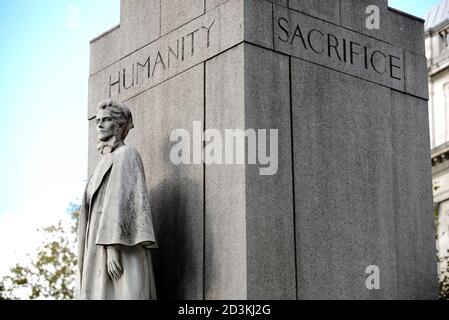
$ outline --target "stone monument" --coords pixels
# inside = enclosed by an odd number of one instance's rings
[[[136,129],[129,133],[128,143],[142,152],[159,249],[154,252],[156,283],[159,299],[432,299],[437,297],[436,259],[432,210],[431,170],[427,106],[428,95],[423,20],[389,8],[385,0],[121,0],[121,24],[91,41],[88,115],[90,126],[89,173],[93,172],[98,159],[95,116],[98,102],[106,98],[117,99],[131,108]],[[266,162],[251,163],[252,146],[247,142],[244,163],[205,162],[203,152],[217,134],[230,129],[264,131],[277,130],[277,169],[274,174],[262,175],[260,169]],[[192,162],[173,163],[171,156],[174,146],[173,133],[181,130],[186,137],[194,137],[190,155]],[[378,10],[380,27],[369,28],[367,8],[374,5]],[[371,275],[376,277],[374,286],[369,285]],[[213,129],[213,134],[200,134]]]
[[[137,150],[124,144],[125,138],[134,126],[131,111],[125,106],[110,99],[100,102],[95,122],[98,135],[98,143],[97,148],[101,157],[87,184],[81,207],[78,231],[78,262],[79,268],[76,299],[89,300],[148,300],[157,298],[151,253],[150,249],[156,246],[149,198],[142,160]]]

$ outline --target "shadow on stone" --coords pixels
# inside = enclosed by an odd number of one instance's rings
[[[158,300],[202,299],[202,252],[198,252],[198,240],[203,248],[203,231],[202,220],[203,212],[195,212],[195,208],[202,202],[202,187],[187,175],[187,166],[175,166],[170,163],[167,178],[150,191],[152,209],[155,225],[155,230],[159,247],[154,253],[155,272],[157,281]],[[169,162],[170,147],[167,143],[165,149],[165,158]],[[199,221],[200,216],[201,225],[196,225]],[[201,261],[197,260],[201,257]]]

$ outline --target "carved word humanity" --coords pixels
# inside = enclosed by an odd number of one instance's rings
[[[211,31],[215,23],[214,19],[209,25],[203,26],[173,41],[165,47],[154,51],[154,53],[149,55],[140,61],[136,61],[129,66],[122,69],[115,75],[110,75],[109,80],[109,97],[112,97],[113,93],[120,94],[122,91],[130,89],[137,85],[142,84],[146,81],[157,76],[157,73],[162,73],[171,68],[174,64],[185,61],[192,57],[197,53],[198,41],[205,42],[207,50],[210,46],[211,36]]]

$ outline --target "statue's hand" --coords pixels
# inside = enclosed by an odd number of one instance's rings
[[[107,253],[107,270],[108,274],[111,279],[116,281],[120,279],[123,274],[123,268],[121,264],[121,258],[120,253],[119,246],[108,246],[106,247]]]

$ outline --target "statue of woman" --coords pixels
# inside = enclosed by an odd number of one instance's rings
[[[88,182],[81,208],[78,233],[78,253],[79,275],[77,293],[77,298],[83,300],[143,300],[156,299],[155,281],[150,251],[156,244],[143,165],[140,155],[136,149],[125,145],[124,141],[129,131],[134,127],[131,112],[127,107],[112,100],[107,100],[100,103],[96,119],[96,127],[98,135],[98,149],[101,154],[101,158]]]

